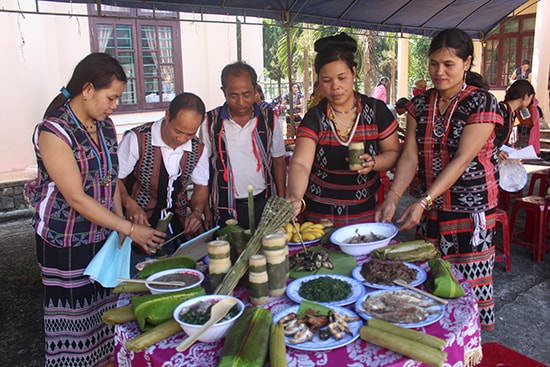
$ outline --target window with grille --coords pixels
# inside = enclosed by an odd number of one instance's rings
[[[484,42],[484,62],[483,69],[485,78],[491,87],[497,89],[504,89],[509,85],[511,77],[515,69],[521,66],[522,60],[526,59],[532,61],[534,40],[535,14],[527,15],[504,19],[489,35]]]
[[[125,71],[128,78],[128,83],[119,103],[118,111],[136,111],[166,108],[177,93],[181,93],[183,89],[181,46],[177,13],[171,12],[162,12],[163,20],[151,19],[152,12],[144,9],[135,9],[107,6],[102,6],[102,17],[90,17],[90,23],[92,38],[92,50],[98,52],[106,52],[118,59]],[[95,8],[91,7],[90,10],[93,14]],[[169,20],[171,15],[175,20]]]

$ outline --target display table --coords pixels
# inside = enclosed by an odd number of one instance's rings
[[[463,276],[455,270],[455,275],[466,291],[465,297],[450,300],[446,307],[444,316],[436,323],[416,329],[446,340],[447,344],[444,351],[448,354],[446,366],[463,367],[471,367],[481,360],[481,350],[480,327],[477,303],[472,290]],[[125,342],[141,333],[138,322],[131,322],[115,326],[115,365],[125,367],[144,367],[149,366],[162,367],[191,366],[202,367],[217,366],[221,356],[223,341],[208,343],[197,342],[182,354],[174,349],[186,338],[186,334],[182,331],[139,353],[128,351],[125,347]],[[306,352],[287,347],[287,356],[288,366],[362,366],[376,367],[397,366],[414,367],[426,365],[396,353],[365,342],[359,338],[350,344],[327,352]],[[264,307],[269,309],[274,315],[296,304],[285,296],[277,298],[272,297]],[[238,286],[234,295],[249,304],[248,290]],[[119,306],[129,304],[129,295],[122,295],[119,301]]]

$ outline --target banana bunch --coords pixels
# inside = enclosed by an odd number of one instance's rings
[[[310,241],[315,240],[321,238],[324,234],[324,224],[318,224],[308,221],[301,224],[296,222],[296,227],[291,223],[287,223],[284,228],[287,234],[287,238],[289,242],[293,242],[297,243],[300,242],[300,238],[297,232],[298,230],[304,242],[305,241]]]

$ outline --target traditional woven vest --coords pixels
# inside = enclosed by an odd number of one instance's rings
[[[219,107],[207,113],[206,121],[208,128],[208,138],[210,141],[212,149],[210,161],[210,183],[213,215],[216,222],[220,217],[220,210],[228,210],[235,219],[237,217],[235,196],[234,195],[234,180],[231,167],[232,167],[226,149],[226,141],[225,132],[223,128],[224,120],[221,115],[222,107]],[[276,195],[276,189],[273,178],[271,153],[274,124],[274,113],[271,109],[259,108],[255,105],[256,127],[254,131],[254,140],[253,144],[258,148],[255,154],[258,161],[259,168],[263,170],[263,174],[266,182],[266,196],[272,196]]]
[[[188,202],[187,187],[190,183],[190,177],[203,151],[204,146],[195,136],[192,140],[192,151],[185,151],[180,162],[181,175],[174,183],[174,188],[168,188],[169,177],[163,162],[161,148],[152,145],[151,127],[154,122],[150,122],[132,129],[137,135],[140,158],[137,162],[132,173],[123,180],[130,195],[146,213],[148,220],[154,219],[152,223],[153,227],[158,220],[160,211],[166,207],[167,192],[172,192],[173,211],[178,217],[181,224],[187,212]]]

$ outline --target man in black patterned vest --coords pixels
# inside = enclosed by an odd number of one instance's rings
[[[257,81],[256,71],[249,65],[241,61],[225,66],[221,75],[222,90],[226,100],[225,104],[208,112],[205,121],[201,127],[201,139],[210,153],[210,163],[211,205],[215,224],[224,226],[227,219],[236,219],[241,227],[250,228],[248,213],[248,188],[253,189],[255,222],[258,225],[264,207],[269,197],[276,195],[284,197],[286,192],[286,168],[284,159],[285,149],[282,128],[277,121],[272,109],[258,106],[255,102],[255,93]]]
[[[135,223],[148,224],[155,227],[160,219],[164,218],[170,211],[174,214],[170,223],[169,235],[175,235],[185,230],[187,238],[202,227],[211,228],[211,221],[205,221],[205,213],[211,218],[208,208],[209,181],[208,154],[196,135],[205,113],[205,105],[199,97],[191,93],[181,93],[173,99],[163,118],[154,122],[146,123],[126,132],[120,143],[118,152],[120,167],[119,175],[124,184],[119,185],[126,217]],[[191,182],[193,192],[190,200],[187,192]]]

